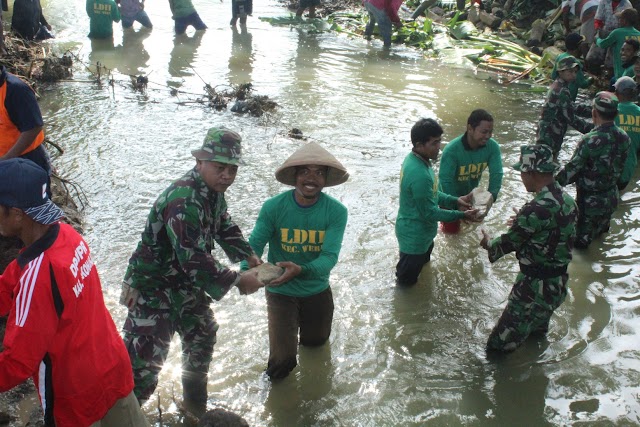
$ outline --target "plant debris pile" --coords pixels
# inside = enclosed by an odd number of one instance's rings
[[[39,79],[45,82],[54,82],[68,79],[72,77],[72,72],[73,60],[69,54],[65,54],[61,57],[50,57],[44,58],[42,67],[39,75]]]
[[[140,75],[138,76],[132,76],[134,75],[130,76],[130,77],[133,90],[138,92],[145,93],[149,80],[147,76]]]
[[[34,86],[34,81],[49,82],[53,82],[68,79],[72,76],[73,58],[68,52],[60,56],[54,55],[44,44],[36,42],[28,42],[9,33],[4,36],[7,54],[1,58],[0,63],[6,67],[8,71],[29,81],[32,87]]]
[[[220,110],[226,109],[229,103],[234,102],[230,110],[235,113],[241,114],[248,113],[255,117],[259,117],[266,113],[272,112],[277,108],[278,104],[265,95],[252,95],[253,87],[252,83],[243,83],[245,84],[234,85],[224,90],[218,90],[210,85],[205,85],[205,90],[207,93],[208,103],[213,109]]]

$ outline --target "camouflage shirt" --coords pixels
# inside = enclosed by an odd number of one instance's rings
[[[599,126],[591,132],[583,136],[576,149],[571,159],[557,175],[556,179],[562,186],[575,182],[578,189],[587,192],[596,193],[610,191],[617,188],[617,182],[623,170],[630,144],[628,135],[613,123],[613,121]]]
[[[494,262],[510,252],[515,252],[520,265],[540,270],[562,268],[567,266],[572,258],[572,251],[576,235],[577,206],[573,198],[562,190],[561,186],[555,182],[540,190],[531,201],[526,204],[519,210],[513,223],[507,232],[489,242],[488,247],[489,261]]]
[[[539,120],[536,139],[537,143],[550,146],[556,158],[561,148],[568,125],[570,125],[580,132],[584,133],[588,132],[593,128],[593,124],[578,116],[580,107],[576,107],[572,100],[568,85],[564,80],[558,78],[553,82],[548,91],[546,100],[541,112],[541,116]]]
[[[124,280],[132,287],[140,290],[173,287],[190,287],[204,291],[218,301],[239,280],[239,274],[222,266],[211,254],[215,239],[232,262],[238,262],[252,255],[253,251],[228,213],[224,194],[210,190],[194,168],[167,188],[159,197],[150,211],[141,240],[129,261],[129,265]]]

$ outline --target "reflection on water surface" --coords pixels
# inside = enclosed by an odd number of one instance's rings
[[[393,226],[398,204],[398,174],[402,160],[410,148],[409,129],[420,116],[434,117],[445,127],[445,142],[462,133],[470,110],[485,107],[496,117],[494,137],[501,143],[505,167],[516,162],[520,145],[531,142],[543,95],[518,92],[460,67],[423,58],[418,52],[397,48],[389,54],[380,53],[380,44],[333,33],[315,34],[264,24],[257,17],[288,13],[271,1],[257,0],[246,31],[228,29],[230,3],[193,1],[209,28],[204,34],[175,37],[167,2],[146,2],[154,31],[123,34],[118,26],[113,45],[91,47],[82,1],[43,3],[61,44],[78,50],[87,63],[99,62],[114,70],[114,90],[85,83],[64,84],[45,92],[41,102],[50,137],[68,149],[56,165],[82,185],[91,202],[86,219],[86,233],[105,286],[106,299],[119,326],[126,314],[118,304],[119,284],[149,208],[159,193],[194,164],[189,149],[199,146],[208,126],[223,124],[242,132],[247,161],[227,195],[232,215],[248,235],[263,201],[284,189],[272,176],[284,159],[304,142],[282,136],[294,126],[332,151],[352,173],[348,184],[326,190],[347,205],[350,215],[341,258],[331,277],[336,307],[331,346],[316,351],[300,350],[300,365],[286,381],[272,385],[262,375],[268,351],[264,292],[241,298],[234,291],[214,306],[220,329],[209,380],[210,403],[237,410],[253,425],[285,426],[506,425],[565,425],[584,421],[594,425],[627,425],[639,422],[638,320],[640,293],[638,289],[640,194],[637,184],[630,186],[614,219],[611,232],[585,252],[578,252],[570,268],[570,296],[553,318],[547,342],[532,341],[503,361],[488,363],[482,346],[504,305],[518,267],[512,255],[491,266],[480,248],[477,226],[467,226],[459,236],[437,236],[432,260],[415,289],[394,290],[392,272],[398,255]],[[270,96],[280,104],[279,113],[268,120],[217,112],[189,101],[203,93],[203,86],[245,83],[252,82],[257,93]],[[529,199],[516,172],[506,167],[502,193],[484,225],[493,234],[503,231],[512,206],[519,207]],[[162,373],[159,397],[165,425],[181,425],[171,395],[181,396],[178,341]],[[128,74],[148,74],[150,82],[146,96],[130,91]],[[572,131],[560,159],[567,161],[578,137]],[[144,409],[151,419],[158,417],[155,398]],[[85,70],[77,69],[76,78],[89,78]],[[176,98],[170,88],[180,89]]]

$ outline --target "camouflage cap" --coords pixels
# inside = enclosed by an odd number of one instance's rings
[[[556,69],[558,71],[562,71],[571,69],[576,67],[580,65],[577,59],[573,56],[568,56],[564,58],[563,58],[559,61],[558,61]]]
[[[598,111],[602,113],[609,114],[613,114],[617,113],[618,109],[618,99],[613,93],[605,91],[601,91],[596,94],[593,100],[593,107]]]
[[[196,150],[192,150],[191,153],[197,160],[213,161],[233,165],[240,165],[244,164],[241,159],[241,136],[235,132],[223,127],[211,127],[208,131],[205,137],[201,148]]]
[[[512,167],[516,170],[523,172],[531,172],[552,173],[558,169],[559,169],[559,165],[554,161],[552,149],[546,145],[536,144],[538,145],[531,145],[521,146],[521,152],[520,161]]]

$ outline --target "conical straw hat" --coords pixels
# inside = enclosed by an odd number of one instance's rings
[[[288,185],[295,186],[295,174],[297,166],[312,165],[327,166],[328,170],[325,187],[335,186],[343,183],[347,181],[349,175],[344,166],[330,153],[315,142],[310,142],[297,150],[281,165],[275,173],[276,179],[280,182]]]

